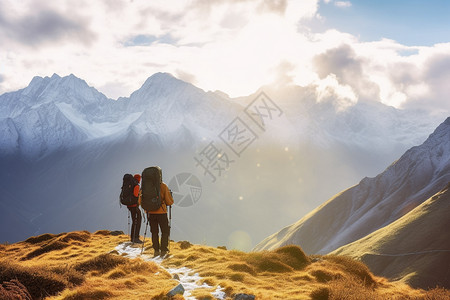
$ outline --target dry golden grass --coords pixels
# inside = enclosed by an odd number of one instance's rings
[[[10,281],[5,281],[1,284],[0,285],[0,299],[5,299],[26,300],[30,300],[33,298],[32,297],[25,286],[18,281],[18,280],[15,279]]]
[[[192,245],[188,242],[171,242],[171,256],[163,261],[163,267],[187,267],[198,273],[211,288],[203,288],[193,291],[192,295],[198,299],[214,299],[212,294],[220,284],[229,300],[235,293],[246,293],[255,295],[257,299],[414,299],[421,300],[450,299],[450,291],[438,288],[430,291],[412,289],[408,285],[398,282],[390,282],[383,278],[374,276],[365,265],[350,258],[338,256],[320,256],[308,257],[298,246],[287,246],[274,251],[248,253],[199,245]],[[125,235],[111,235],[109,231],[100,231],[93,233],[83,231],[55,235],[47,234],[30,238],[23,242],[0,246],[0,282],[7,282],[16,279],[18,284],[8,286],[13,290],[27,292],[35,299],[65,299],[69,300],[88,299],[166,299],[167,292],[178,284],[169,273],[155,263],[137,259],[131,259],[120,256],[113,250],[119,244],[129,240]],[[151,255],[153,250],[147,245],[145,254]],[[4,293],[11,292],[2,287],[0,291]],[[174,299],[185,299],[178,294]]]

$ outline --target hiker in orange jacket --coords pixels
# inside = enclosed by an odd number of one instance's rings
[[[162,180],[162,170],[158,167],[160,174],[161,181],[160,185],[161,207],[155,211],[147,212],[147,216],[148,220],[149,220],[152,238],[152,246],[154,249],[154,256],[165,256],[169,251],[168,246],[169,242],[170,230],[167,212],[168,212],[168,206],[173,205],[174,201],[171,194],[170,190],[166,184]],[[139,198],[139,205],[141,205],[142,193],[140,193]],[[159,228],[161,228],[161,242],[160,244],[159,237]]]
[[[140,234],[140,230],[142,219],[141,211],[140,210],[138,204],[128,205],[127,207],[131,214],[132,219],[131,234],[130,233],[131,238],[131,242],[140,244],[143,243],[139,238]],[[132,177],[134,177],[138,183],[134,188],[133,193],[135,197],[139,197],[140,188],[139,183],[141,179],[141,175],[140,174],[136,174]]]

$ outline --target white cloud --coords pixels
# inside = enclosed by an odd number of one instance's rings
[[[352,6],[352,3],[349,1],[335,1],[334,4],[335,6],[343,8],[347,8]]]
[[[442,109],[448,109],[448,85],[449,75],[447,70],[449,45],[443,44],[430,47],[407,47],[389,39],[363,44],[355,36],[331,29],[321,33],[314,33],[307,29],[305,21],[318,17],[319,0],[297,1],[270,0],[187,1],[104,0],[79,2],[72,0],[48,2],[41,0],[0,0],[0,78],[0,93],[19,89],[27,85],[34,75],[49,76],[54,73],[64,76],[73,73],[111,97],[127,96],[136,89],[154,72],[170,72],[206,90],[222,90],[232,96],[248,95],[264,84],[287,82],[302,85],[317,84],[324,98],[330,90],[333,95],[350,103],[360,99],[368,99],[405,107],[427,107],[426,102]],[[28,30],[34,35],[27,38]]]

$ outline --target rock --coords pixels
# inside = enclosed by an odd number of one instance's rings
[[[241,293],[237,294],[236,293],[233,299],[236,300],[255,300],[255,297],[256,296],[247,294]]]
[[[178,285],[168,292],[167,296],[169,297],[173,297],[178,294],[183,295],[185,290],[182,284],[180,284]]]
[[[179,275],[177,274],[176,274],[173,276],[173,280],[174,279],[179,281],[180,279]]]
[[[113,250],[108,253],[112,254],[119,255],[119,252],[117,250]]]
[[[227,250],[226,246],[219,246],[216,248],[223,250]]]

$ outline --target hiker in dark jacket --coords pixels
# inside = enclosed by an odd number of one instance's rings
[[[162,180],[162,173],[161,168],[157,167],[159,169],[161,181],[160,183],[160,187],[161,205],[158,210],[149,212],[147,212],[147,217],[149,221],[152,237],[152,241],[154,252],[155,257],[160,255],[165,256],[169,251],[168,247],[169,243],[170,230],[167,212],[168,210],[168,206],[171,206],[174,202],[170,190],[166,184]],[[161,228],[161,242],[160,244],[159,237],[159,228]],[[139,196],[139,203],[141,206],[142,193]]]
[[[141,211],[140,210],[138,204],[135,204],[127,206],[131,214],[132,219],[131,234],[130,233],[131,238],[131,242],[140,244],[143,243],[139,238],[140,234],[140,230],[142,219]],[[134,188],[134,189],[133,193],[136,198],[137,196],[138,198],[140,189],[139,184],[141,178],[141,174],[136,174],[132,177],[134,177],[138,183]]]

